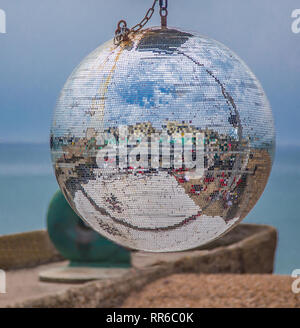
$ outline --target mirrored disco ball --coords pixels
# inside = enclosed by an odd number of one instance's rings
[[[117,243],[130,248],[155,252],[178,251],[198,247],[218,238],[234,226],[248,214],[262,194],[272,166],[275,136],[271,109],[262,87],[252,72],[233,52],[223,45],[209,38],[173,29],[149,28],[131,36],[129,40],[117,46],[110,41],[93,51],[74,71],[64,86],[56,107],[51,133],[52,160],[58,182],[66,198],[74,210],[97,232]]]

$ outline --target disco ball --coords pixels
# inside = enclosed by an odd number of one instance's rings
[[[116,46],[111,40],[93,51],[74,71],[63,88],[55,110],[51,134],[52,160],[58,182],[68,202],[83,220],[99,233],[117,243],[133,249],[156,252],[178,251],[195,248],[210,242],[227,232],[248,214],[262,194],[272,167],[275,139],[272,112],[265,94],[259,82],[243,61],[224,45],[206,37],[174,29],[149,28],[132,35],[129,39]]]

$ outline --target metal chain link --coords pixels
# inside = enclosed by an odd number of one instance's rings
[[[167,21],[168,9],[167,11],[168,5],[168,0],[159,0],[160,10],[161,21],[161,25],[162,27],[166,27],[167,25]]]
[[[162,27],[166,27],[167,25],[167,17],[168,13],[167,9],[168,5],[168,0],[159,0],[154,0],[152,7],[148,9],[148,10],[144,18],[137,24],[130,29],[127,26],[127,24],[125,20],[120,20],[118,23],[117,28],[115,32],[114,43],[115,45],[119,45],[122,41],[124,41],[128,40],[128,35],[131,33],[136,33],[142,29],[148,22],[152,17],[154,13],[156,4],[159,1],[160,9],[161,23]]]
[[[135,33],[141,30],[148,22],[151,18],[155,10],[156,2],[157,4],[158,0],[154,0],[152,7],[148,9],[148,10],[144,18],[140,22],[130,29],[127,26],[127,24],[125,20],[120,20],[118,24],[117,28],[115,32],[114,43],[115,45],[119,45],[122,41],[124,41],[128,40],[128,35],[131,33]]]
[[[133,32],[135,33],[142,29],[148,22],[152,17],[155,10],[155,7],[158,0],[154,0],[152,7],[148,9],[148,10],[145,16],[140,23],[136,24],[135,26],[131,28],[131,32]]]

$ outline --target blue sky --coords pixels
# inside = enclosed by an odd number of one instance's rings
[[[52,118],[52,112],[61,88],[73,69],[85,56],[99,45],[112,37],[118,20],[125,17],[129,26],[136,24],[152,4],[152,0],[50,0],[0,0],[0,8],[6,10],[7,20],[7,34],[0,34],[0,141],[19,142],[47,142]],[[268,96],[273,109],[277,133],[277,143],[282,144],[300,144],[300,34],[293,34],[291,30],[292,19],[291,14],[293,10],[300,7],[300,0],[211,0],[207,1],[191,0],[169,0],[169,25],[199,32],[222,42],[238,54],[248,65],[260,80]],[[159,19],[156,13],[150,25],[159,25]]]

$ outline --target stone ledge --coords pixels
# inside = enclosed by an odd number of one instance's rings
[[[186,263],[192,261],[194,266],[197,262],[199,272],[204,273],[217,273],[221,272],[232,273],[273,273],[274,259],[277,241],[277,233],[275,228],[269,226],[245,224],[241,224],[221,238],[209,244],[204,248],[195,249],[190,251],[171,253],[157,253],[153,254],[141,252],[135,253],[132,258],[132,263],[135,268],[142,268],[172,262],[180,264],[182,260]],[[195,257],[198,260],[195,262]]]
[[[62,260],[64,259],[57,251],[51,242],[46,231],[43,230],[39,231],[35,231],[9,235],[0,236],[0,269],[7,270],[12,270],[16,269],[34,267],[41,264],[54,262]]]
[[[205,250],[197,250],[173,254],[168,261],[166,254],[160,254],[164,258],[156,259],[146,262],[138,258],[141,254],[137,253],[133,254],[133,261],[136,267],[131,270],[121,278],[117,278],[112,280],[91,282],[78,287],[72,287],[59,293],[27,300],[13,305],[15,307],[36,307],[40,308],[47,307],[56,308],[65,307],[69,308],[92,307],[98,307],[100,308],[120,306],[130,293],[137,291],[144,287],[145,285],[158,279],[176,273],[270,273],[273,271],[274,259],[277,241],[277,233],[275,228],[269,226],[259,225],[250,225],[247,224],[239,226],[230,232],[231,236],[226,234],[225,239],[217,241],[216,246],[210,245],[209,249]],[[235,241],[230,244],[230,240]]]

